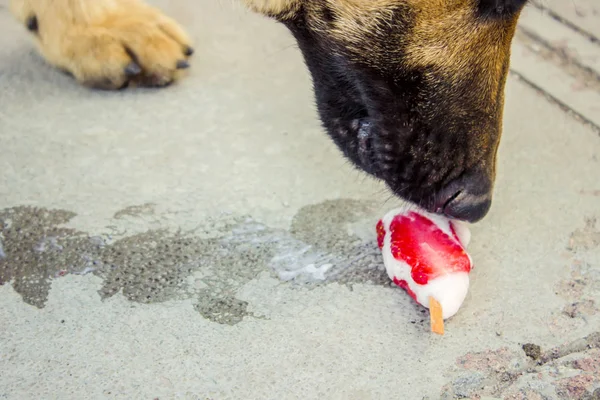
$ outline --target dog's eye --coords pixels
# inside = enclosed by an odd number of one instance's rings
[[[479,0],[479,10],[482,15],[486,17],[508,17],[513,16],[521,10],[527,1],[528,0]]]

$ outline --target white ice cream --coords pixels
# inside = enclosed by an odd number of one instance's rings
[[[428,308],[430,296],[434,298],[442,305],[443,318],[447,319],[456,314],[465,300],[469,287],[469,274],[465,272],[453,272],[445,274],[431,280],[426,285],[419,285],[412,279],[411,268],[408,264],[393,257],[391,250],[391,239],[390,224],[396,216],[411,211],[419,213],[429,219],[453,240],[455,240],[450,224],[453,224],[456,235],[464,249],[470,241],[470,232],[466,224],[459,221],[451,221],[443,216],[426,212],[413,207],[395,209],[386,214],[382,220],[386,232],[382,251],[384,262],[388,276],[393,280],[397,279],[406,281],[410,290],[415,294],[418,303]]]

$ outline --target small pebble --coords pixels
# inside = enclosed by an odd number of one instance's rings
[[[534,360],[538,360],[541,356],[541,347],[535,344],[531,343],[527,343],[522,346],[523,349],[526,355]]]

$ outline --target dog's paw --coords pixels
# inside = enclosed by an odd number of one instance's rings
[[[81,6],[85,0],[67,1],[54,1],[52,10],[28,16],[25,25],[36,34],[42,54],[49,62],[73,75],[79,82],[87,86],[104,89],[120,89],[132,83],[138,86],[162,87],[168,85],[181,76],[183,71],[189,67],[189,58],[193,52],[188,35],[175,21],[156,9],[138,1],[124,0],[117,2],[102,0],[95,0],[94,6],[82,11],[72,9],[74,4]]]

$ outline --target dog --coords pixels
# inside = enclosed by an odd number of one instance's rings
[[[395,195],[430,211],[471,222],[483,219],[491,207],[498,148],[502,130],[505,84],[508,72],[511,45],[520,13],[527,0],[243,0],[249,8],[284,24],[295,38],[312,77],[318,112],[324,128],[346,157],[359,168],[384,182]],[[189,67],[193,49],[189,36],[177,22],[141,0],[11,0],[11,9],[16,18],[33,34],[43,57],[51,64],[71,74],[81,84],[100,89],[121,89],[129,84],[162,87],[181,77],[183,70]]]

